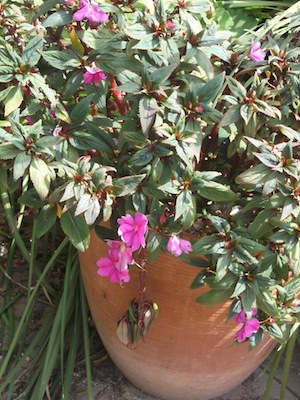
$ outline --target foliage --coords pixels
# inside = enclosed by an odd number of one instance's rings
[[[102,11],[108,13],[108,21],[98,25],[87,20],[75,21],[73,15],[80,7],[78,3],[49,0],[44,3],[2,2],[1,12],[5,22],[1,28],[0,51],[1,114],[0,131],[1,186],[4,193],[12,193],[21,182],[27,182],[29,188],[17,198],[25,209],[34,207],[38,237],[43,237],[59,218],[62,229],[77,250],[83,251],[89,244],[89,231],[101,222],[110,220],[113,227],[120,215],[142,213],[148,216],[147,251],[152,262],[161,250],[166,251],[168,238],[186,233],[196,233],[192,254],[180,256],[188,263],[199,266],[200,271],[190,288],[208,285],[212,289],[197,299],[200,303],[209,304],[232,299],[228,319],[244,309],[250,318],[253,308],[257,308],[261,329],[249,338],[250,348],[256,347],[265,331],[282,343],[288,340],[293,327],[299,324],[299,302],[296,298],[300,289],[299,234],[300,230],[299,95],[299,2],[258,29],[253,28],[242,37],[232,30],[221,30],[209,0],[127,2],[99,3]],[[266,58],[254,62],[249,56],[252,41],[261,41]],[[99,75],[85,77],[95,70]]]

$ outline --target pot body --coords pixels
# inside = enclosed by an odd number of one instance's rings
[[[137,348],[133,349],[122,344],[117,337],[117,322],[127,309],[129,302],[138,295],[139,281],[139,272],[137,267],[132,268],[130,274],[130,282],[121,287],[98,275],[96,263],[99,258],[106,255],[106,244],[92,232],[91,245],[87,251],[79,254],[84,285],[90,310],[100,337],[108,353],[113,361],[127,379],[142,390],[161,399],[176,400],[207,400],[225,393],[238,385],[252,373],[271,352],[275,344],[272,339],[266,338],[250,353],[246,342],[232,347],[235,335],[240,326],[232,321],[225,323],[228,307],[227,303],[214,306],[202,306],[194,301],[199,294],[199,290],[191,290],[189,286],[200,269],[185,264],[170,254],[162,253],[156,262],[148,267],[146,279],[146,299],[155,301],[158,305],[158,315],[152,324],[144,339],[139,341]]]

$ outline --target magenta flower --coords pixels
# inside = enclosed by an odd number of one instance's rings
[[[75,21],[80,21],[86,18],[90,21],[91,24],[103,23],[107,21],[108,19],[108,15],[103,11],[99,10],[98,4],[96,1],[92,0],[81,0],[80,3],[80,9],[74,13],[73,17]]]
[[[142,213],[136,212],[134,217],[128,214],[118,219],[117,221],[119,224],[118,234],[128,247],[132,247],[131,248],[133,252],[141,247],[146,247],[145,237],[147,230],[147,226],[148,220],[146,216]]]
[[[128,282],[130,279],[128,268],[128,265],[133,264],[132,250],[126,246],[124,242],[119,241],[115,241],[109,240],[107,242],[108,246],[107,253],[107,257],[100,258],[97,262],[97,266],[99,267],[98,274],[101,276],[105,276],[109,277],[110,281],[114,283],[122,284],[122,282]]]
[[[247,319],[246,311],[242,308],[241,312],[236,315],[232,318],[236,323],[243,323],[243,325],[241,329],[236,334],[238,342],[242,342],[246,340],[247,338],[251,337],[253,333],[255,333],[259,330],[260,326],[259,320],[257,318],[253,318]],[[252,310],[252,316],[257,314],[257,311],[254,307]]]
[[[250,48],[249,56],[251,60],[256,62],[263,61],[265,58],[266,54],[261,48],[261,44],[260,42],[254,43],[254,41],[252,40]]]
[[[170,253],[177,257],[181,255],[183,253],[181,252],[188,253],[192,251],[192,247],[190,242],[186,240],[176,237],[178,236],[173,235],[168,239],[167,249]]]
[[[93,63],[92,66],[87,66],[85,67],[86,71],[83,76],[84,80],[85,83],[89,84],[93,83],[97,83],[101,80],[106,80],[106,76],[102,70],[100,69]]]

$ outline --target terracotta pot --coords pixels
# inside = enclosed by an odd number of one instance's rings
[[[158,315],[152,324],[144,340],[140,340],[137,348],[133,349],[122,344],[116,334],[118,319],[124,314],[131,299],[138,296],[138,268],[132,268],[130,282],[121,287],[98,275],[96,261],[106,254],[106,246],[93,232],[90,247],[86,252],[80,254],[81,270],[89,306],[98,331],[102,341],[113,361],[127,379],[144,391],[162,399],[207,400],[225,393],[238,385],[250,375],[271,352],[275,344],[271,338],[265,338],[256,349],[250,352],[246,343],[234,347],[230,347],[239,328],[237,324],[231,321],[225,323],[228,304],[223,304],[216,306],[202,306],[194,301],[199,294],[199,290],[190,290],[189,286],[199,270],[183,263],[171,255],[162,252],[157,262],[149,267],[147,274],[147,299],[155,301],[159,308]]]

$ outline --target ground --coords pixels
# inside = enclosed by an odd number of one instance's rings
[[[92,360],[93,374],[93,400],[160,400],[145,393],[128,382],[114,365],[110,358],[104,354],[100,354],[98,359]],[[266,385],[268,375],[263,372],[263,366],[261,366],[246,380],[236,388],[228,393],[212,400],[262,400]],[[289,386],[284,396],[284,400],[295,400],[300,399],[300,348],[296,347],[293,360],[290,371]],[[78,370],[74,376],[74,384],[71,400],[89,400],[86,391],[86,383],[83,370]],[[275,380],[273,383],[269,400],[280,400],[280,384]],[[282,369],[282,363],[276,375],[276,379],[280,380]],[[187,398],[182,400],[188,400],[188,392]]]

